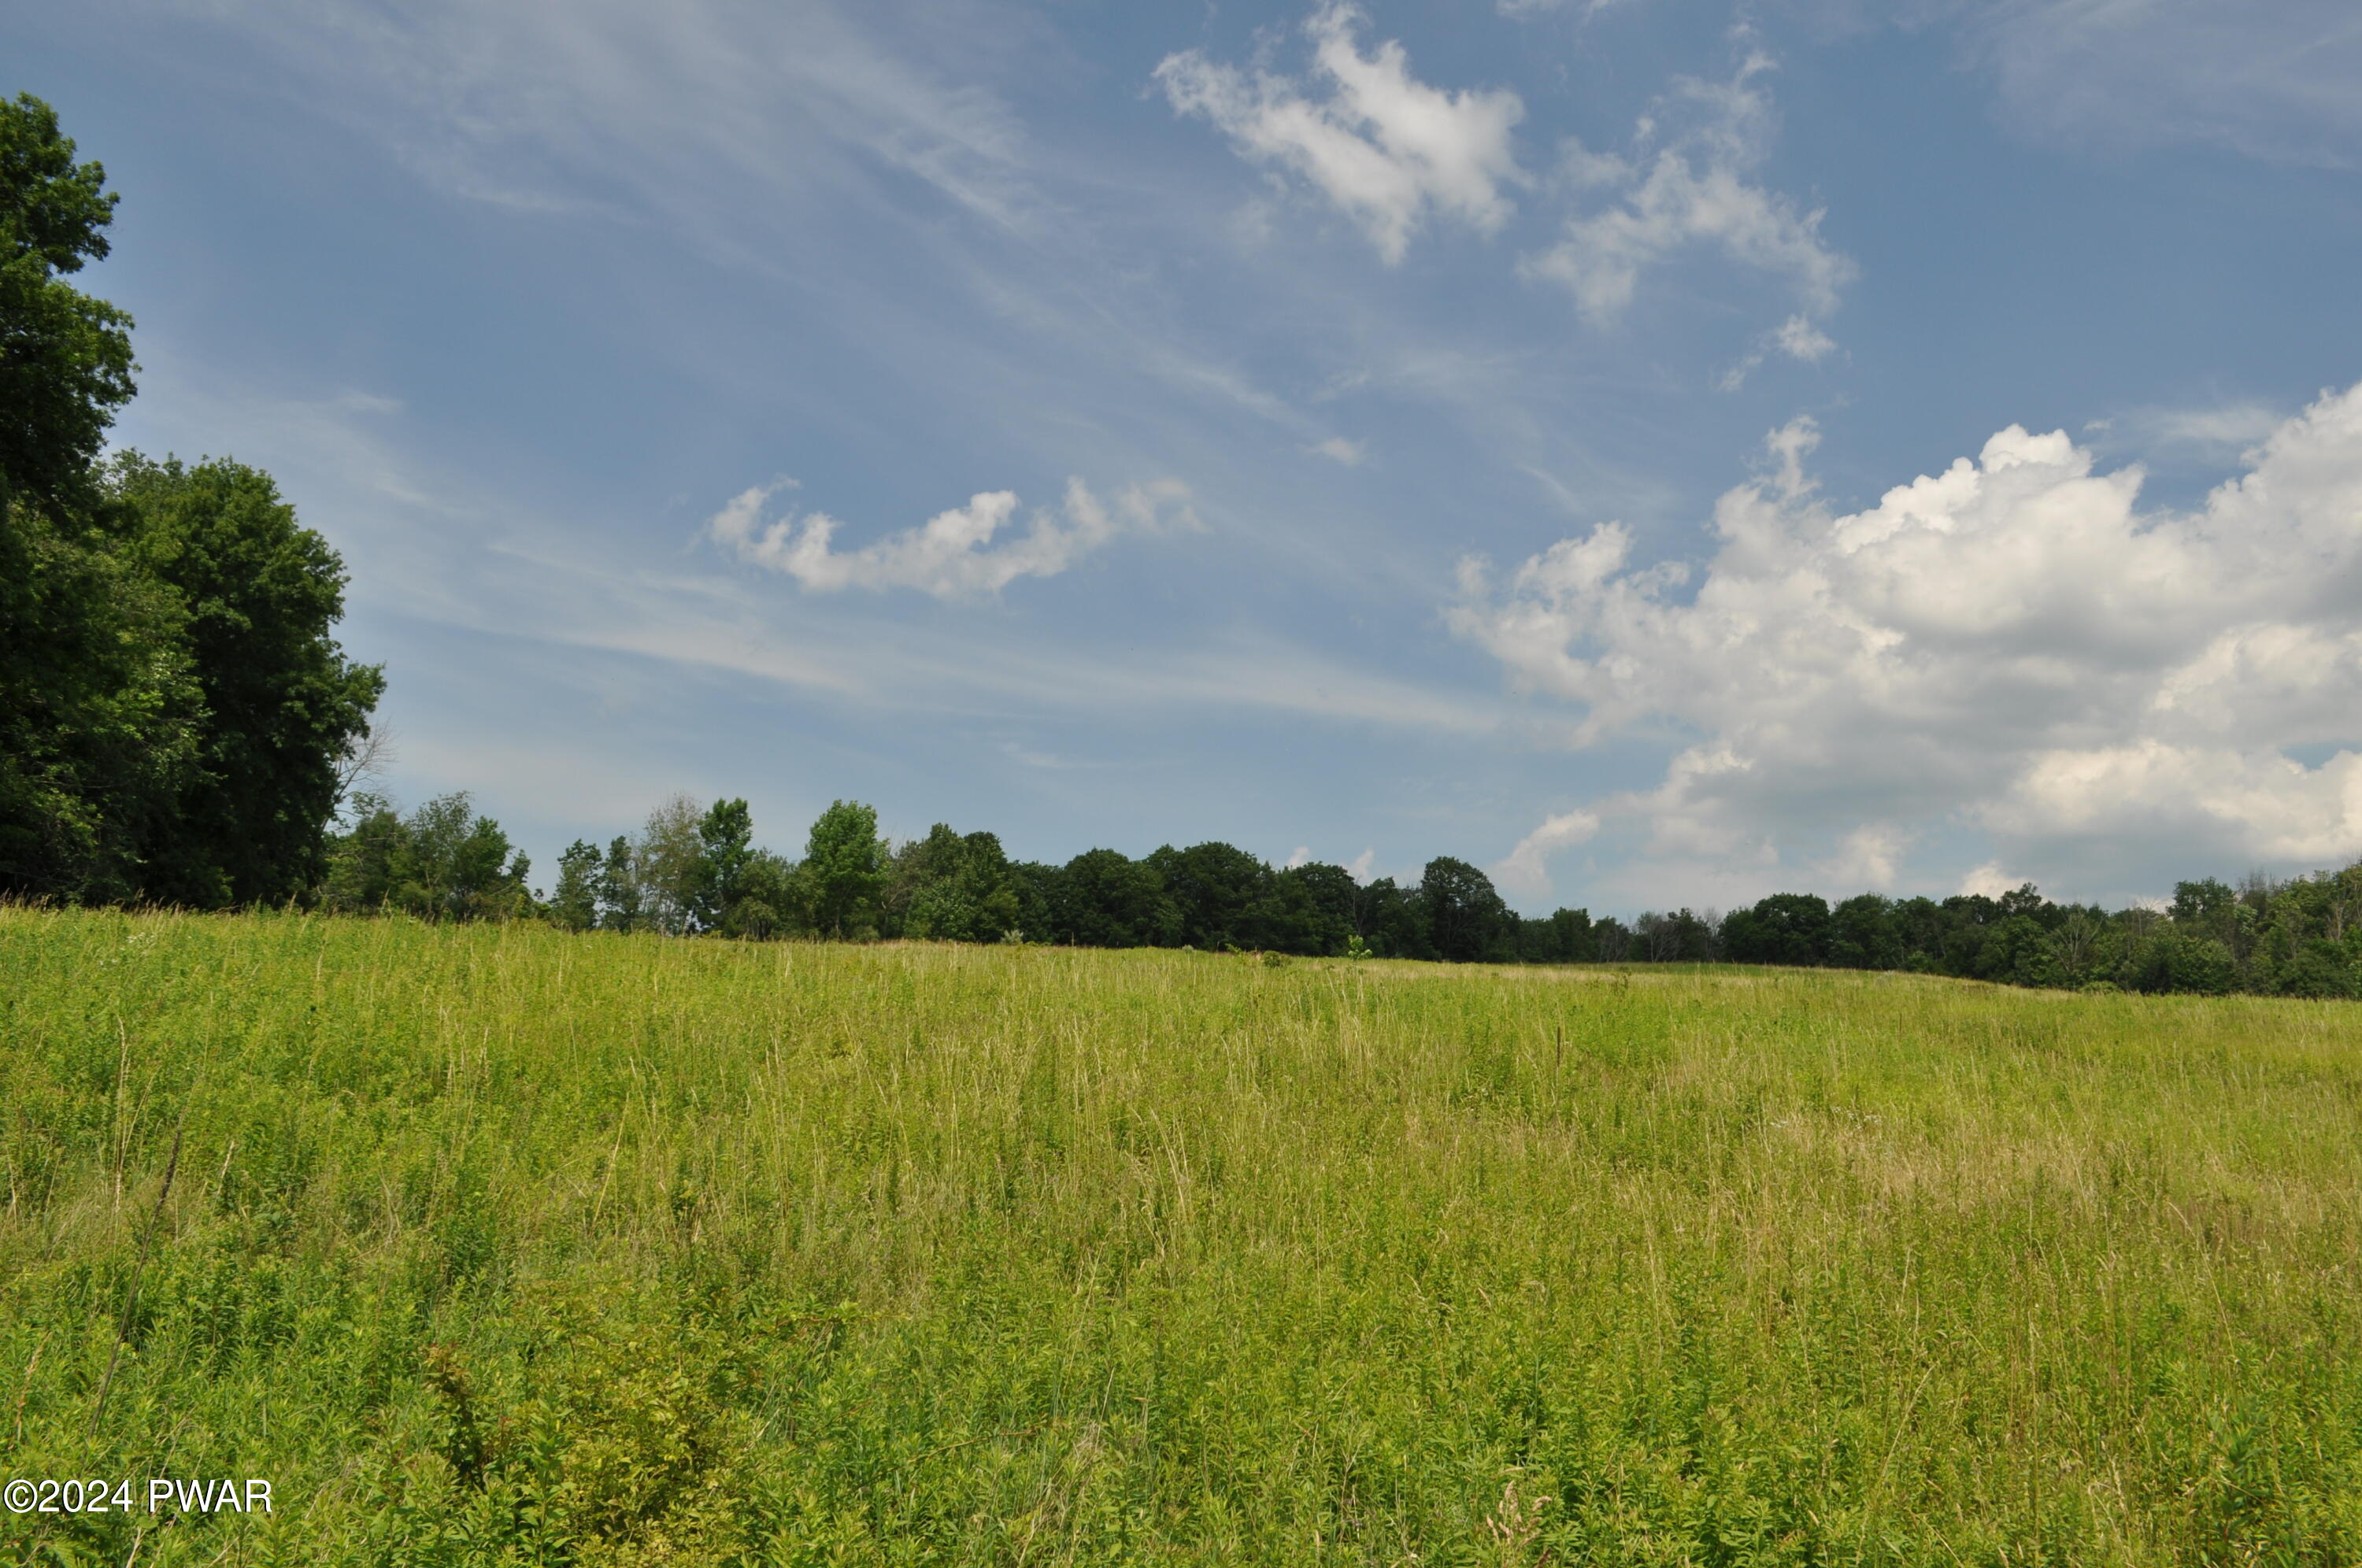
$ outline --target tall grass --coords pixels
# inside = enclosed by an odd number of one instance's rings
[[[1729,970],[1523,970],[1014,948],[739,944],[295,917],[172,917],[0,911],[0,1475],[261,1476],[275,1483],[271,1515],[0,1517],[0,1551],[37,1560],[151,1562],[2349,1563],[2362,1560],[2362,1015],[2351,1003],[2062,996],[1882,975]],[[182,1150],[132,1311],[124,1304],[176,1133]],[[102,1419],[90,1418],[121,1323],[128,1329]]]

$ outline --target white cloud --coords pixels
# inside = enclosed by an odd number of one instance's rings
[[[1727,84],[1682,78],[1657,112],[1641,121],[1629,155],[1595,153],[1571,141],[1562,165],[1564,182],[1579,189],[1607,189],[1616,194],[1611,205],[1568,220],[1560,244],[1522,262],[1525,273],[1565,285],[1584,315],[1597,322],[1615,318],[1631,303],[1643,271],[1692,245],[1711,245],[1742,265],[1789,278],[1808,312],[1823,315],[1835,308],[1840,289],[1856,275],[1853,262],[1829,248],[1820,237],[1821,210],[1802,210],[1791,198],[1763,187],[1752,178],[1768,154],[1772,117],[1769,98],[1756,80],[1772,67],[1767,56],[1751,55]],[[1798,318],[1774,336],[1783,350],[1809,359],[1827,350],[1809,318]]]
[[[1836,854],[1816,869],[1830,886],[1883,890],[1895,886],[1912,835],[1893,823],[1875,823],[1860,826],[1841,839]]]
[[[1521,841],[1507,857],[1490,869],[1496,880],[1515,893],[1541,895],[1551,890],[1547,867],[1550,856],[1562,849],[1588,842],[1600,827],[1599,816],[1588,811],[1577,811],[1551,817]]]
[[[1958,890],[1962,895],[1997,899],[2023,885],[2026,879],[2011,875],[1997,862],[1989,861],[1973,868],[1960,881]]]
[[[1586,18],[1618,4],[1623,4],[1626,0],[1497,0],[1496,8],[1501,15],[1519,19],[1544,15],[1570,7],[1578,11]]]
[[[2224,461],[2234,459],[2265,440],[2285,421],[2285,413],[2250,400],[2198,407],[2180,408],[2143,407],[2087,425],[2084,432],[2101,436],[2109,447],[2158,459]]]
[[[1963,8],[1971,47],[1995,71],[2005,116],[2029,133],[2081,149],[2213,143],[2268,160],[2349,168],[2362,163],[2362,35],[2350,0],[1986,0]]]
[[[1332,437],[1316,444],[1309,449],[1312,453],[1328,458],[1346,467],[1357,467],[1364,460],[1365,451],[1363,444],[1342,437]]]
[[[1510,143],[1511,129],[1523,116],[1522,101],[1510,90],[1446,92],[1413,79],[1400,42],[1387,39],[1364,57],[1354,35],[1367,18],[1355,6],[1330,3],[1315,11],[1305,29],[1315,44],[1314,70],[1329,92],[1317,99],[1296,79],[1213,62],[1197,50],[1168,56],[1153,72],[1176,113],[1206,116],[1245,157],[1295,171],[1360,223],[1385,262],[1397,262],[1430,213],[1452,216],[1487,234],[1497,229],[1513,208],[1500,187],[1522,181]]]
[[[464,198],[527,212],[599,212],[613,219],[652,206],[721,249],[736,248],[744,213],[783,204],[748,202],[749,188],[778,194],[844,178],[861,161],[889,166],[1001,228],[1032,226],[1041,201],[1025,176],[1028,149],[1016,116],[973,75],[911,58],[927,29],[897,26],[885,6],[852,7],[814,0],[763,6],[734,0],[692,0],[656,8],[618,0],[588,0],[558,9],[521,0],[426,0],[390,9],[359,0],[215,0],[194,6],[160,0],[138,10],[188,14],[244,29],[284,66],[282,85],[335,119],[366,127],[427,183]]]
[[[1298,868],[1311,863],[1311,853],[1308,846],[1299,845],[1294,849],[1285,863],[1287,869]]]
[[[1517,688],[1580,705],[1577,745],[1666,721],[1693,733],[1656,787],[1591,802],[1590,812],[1643,829],[1652,857],[1760,865],[1765,876],[1893,882],[1912,838],[1943,823],[1984,834],[2004,862],[2121,890],[2167,867],[2313,866],[2362,854],[2362,756],[2346,748],[2309,767],[2288,750],[2362,745],[2362,386],[2323,398],[2268,435],[2247,470],[2189,513],[2141,511],[2139,469],[2104,472],[2064,434],[2003,430],[1974,458],[1890,490],[1872,509],[1840,516],[1816,499],[1804,467],[1816,433],[1801,420],[1772,435],[1769,474],[1722,497],[1714,513],[1719,548],[1685,602],[1673,594],[1692,575],[1674,562],[1636,569],[1630,531],[1612,522],[1531,558],[1498,588],[1482,561],[1464,561],[1453,627],[1499,657]],[[1553,820],[1518,848],[1524,869],[1557,847]]]
[[[996,593],[1019,577],[1053,577],[1123,531],[1147,532],[1171,522],[1197,527],[1185,487],[1170,480],[1119,491],[1110,510],[1077,479],[1069,480],[1061,515],[1039,510],[1024,535],[994,543],[1019,506],[1014,491],[976,493],[966,506],[942,512],[924,525],[847,553],[831,549],[840,522],[822,513],[790,514],[764,524],[761,513],[783,484],[749,489],[734,498],[708,522],[709,536],[743,559],[790,575],[807,591],[912,589],[945,599]]]
[[[1357,884],[1366,885],[1373,879],[1374,868],[1374,847],[1366,847],[1344,867]]]
[[[1837,348],[1837,343],[1807,317],[1800,314],[1792,315],[1779,327],[1765,335],[1755,348],[1718,379],[1717,385],[1725,392],[1736,392],[1745,381],[1774,351],[1803,362],[1816,363]]]
[[[1782,353],[1804,362],[1816,362],[1836,348],[1835,341],[1803,315],[1792,316],[1772,334],[1772,344]]]

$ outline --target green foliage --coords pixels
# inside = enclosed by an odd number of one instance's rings
[[[2362,1079],[2342,1002],[2030,993],[1909,976],[1634,966],[1565,970],[1226,959],[1204,953],[578,939],[545,925],[0,911],[0,1432],[12,1473],[271,1476],[273,1515],[0,1517],[0,1560],[148,1563],[1445,1562],[2345,1564],[2362,1556],[2362,1315],[2354,1308]],[[91,1418],[148,1214],[161,1213],[103,1421]]]
[[[685,934],[695,928],[698,908],[708,900],[712,870],[704,831],[707,815],[697,801],[678,793],[658,805],[649,815],[633,848],[632,869],[639,883],[641,918],[657,931],[673,935]]]
[[[1207,842],[1182,850],[1164,845],[1146,857],[1180,917],[1180,942],[1203,950],[1261,949],[1286,944],[1273,939],[1279,935],[1274,872],[1263,860],[1225,843]]]
[[[1118,947],[1180,945],[1185,930],[1182,912],[1153,863],[1132,860],[1113,849],[1095,849],[1076,856],[1065,867],[1053,888],[1051,919],[1060,940],[1079,945]]]
[[[1668,914],[1652,911],[1644,912],[1634,924],[1628,956],[1638,960],[1664,963],[1704,963],[1717,957],[1716,926],[1711,918],[1684,908]]]
[[[802,871],[813,930],[826,936],[845,937],[875,936],[881,920],[880,900],[887,882],[889,846],[877,834],[876,811],[866,804],[836,801],[815,821],[810,832]]]
[[[2362,990],[2362,865],[2280,883],[2252,877],[2238,889],[2215,878],[2178,883],[2172,903],[2163,914],[2140,907],[2112,913],[2097,907],[2054,905],[2028,883],[1996,899],[1976,895],[1895,901],[1867,893],[1831,911],[1813,895],[1777,894],[1725,919],[1705,955],[1738,962],[1909,970],[2045,988],[2093,988],[2212,995],[2242,992],[2343,999]],[[1635,942],[1633,957],[1660,957],[1651,943]]]
[[[937,823],[924,838],[905,845],[894,852],[881,900],[886,933],[922,939],[997,943],[1010,932],[1022,930],[1020,890],[998,836],[983,831],[961,836],[946,824]]]
[[[597,881],[600,929],[626,933],[650,927],[643,913],[643,882],[637,867],[635,847],[628,837],[620,834],[613,840],[602,862]]]
[[[1438,857],[1426,864],[1417,900],[1437,956],[1448,962],[1488,962],[1514,958],[1514,918],[1485,874],[1468,863],[1449,857]]]
[[[701,930],[719,930],[728,923],[732,909],[746,897],[745,878],[754,856],[752,812],[745,799],[717,801],[697,823],[701,870],[691,911],[694,925]]]
[[[116,410],[133,396],[130,316],[106,303],[82,294],[61,280],[110,251],[105,234],[117,197],[105,190],[102,165],[74,162],[75,144],[62,135],[51,107],[22,93],[13,102],[0,101],[0,511],[17,500],[51,519],[86,512],[92,497],[91,469]]]
[[[1817,895],[1777,894],[1763,900],[1750,909],[1735,911],[1723,923],[1721,937],[1725,955],[1733,962],[1812,966],[1827,959],[1832,937],[1829,905]]]
[[[717,931],[723,936],[759,940],[811,931],[805,886],[798,867],[768,850],[756,850],[745,859],[732,885],[734,889]]]
[[[322,875],[322,838],[343,787],[337,766],[362,734],[383,685],[378,670],[349,665],[329,634],[341,611],[342,567],[319,536],[299,525],[266,475],[225,460],[189,468],[127,454],[99,465],[104,433],[132,392],[128,316],[62,281],[105,254],[115,200],[96,162],[78,163],[49,105],[23,94],[0,105],[0,894],[89,901],[156,900],[203,906],[287,900],[306,895]]]
[[[180,597],[143,568],[137,554],[119,535],[94,524],[55,519],[20,498],[0,508],[0,892],[105,902],[131,899],[142,890],[148,846],[172,831],[178,801],[197,772],[204,726],[203,690],[184,634],[187,610]]]
[[[1421,901],[1416,897],[1417,889],[1403,889],[1390,878],[1381,878],[1360,889],[1354,907],[1354,930],[1379,956],[1429,959],[1435,957]]]
[[[318,534],[300,525],[267,474],[232,462],[157,463],[126,452],[105,469],[107,502],[127,515],[144,561],[186,608],[182,630],[204,715],[194,768],[176,804],[170,830],[154,834],[141,889],[150,899],[204,907],[290,900],[308,891],[321,876],[322,834],[338,806],[337,760],[364,732],[384,684],[379,668],[350,664],[331,634],[342,612],[342,563]]]
[[[596,845],[578,838],[559,856],[559,875],[546,912],[551,922],[566,930],[579,932],[592,929],[598,922],[600,881],[605,861]]]
[[[477,814],[466,791],[425,801],[405,819],[380,796],[361,795],[353,801],[353,826],[331,838],[323,901],[332,911],[356,913],[396,911],[428,920],[506,919],[533,911],[532,897],[525,884],[530,862],[513,847],[496,822]]]

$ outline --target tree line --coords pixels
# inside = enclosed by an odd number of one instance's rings
[[[1360,882],[1343,867],[1316,863],[1276,867],[1228,843],[1161,847],[1141,859],[1097,847],[1061,865],[1010,860],[996,834],[937,824],[923,837],[895,844],[880,834],[872,806],[836,801],[811,824],[800,860],[755,846],[748,803],[672,798],[635,834],[569,845],[546,898],[526,886],[529,867],[494,823],[454,794],[402,816],[383,801],[364,797],[352,826],[332,837],[320,901],[340,911],[403,911],[429,919],[534,918],[571,930],[732,937],[1005,942],[1494,963],[1726,963],[1910,971],[2044,988],[2340,997],[2362,995],[2362,865],[2284,881],[2253,875],[2235,889],[2218,879],[2180,882],[2165,909],[2053,903],[2029,883],[2000,896],[1893,899],[1871,892],[1832,905],[1816,894],[1779,893],[1728,914],[1682,909],[1627,922],[1570,908],[1535,918],[1512,911],[1482,869],[1450,856],[1429,861],[1418,883]]]
[[[924,836],[896,844],[879,833],[873,806],[838,800],[812,823],[799,859],[756,846],[748,803],[734,798],[706,807],[679,796],[657,808],[637,834],[569,845],[546,896],[528,886],[529,863],[465,795],[448,795],[403,814],[376,796],[357,797],[350,824],[329,838],[319,902],[332,910],[357,913],[390,909],[434,919],[535,918],[569,929],[734,937],[1032,942],[1109,947],[1156,946],[1307,955],[1390,956],[1465,962],[1573,962],[1595,956],[1588,915],[1574,910],[1535,920],[1511,911],[1482,869],[1449,856],[1429,860],[1418,883],[1405,887],[1387,878],[1363,884],[1342,867],[1315,863],[1277,867],[1222,842],[1163,847],[1142,858],[1095,847],[1061,865],[1010,859],[997,834],[937,824]]]

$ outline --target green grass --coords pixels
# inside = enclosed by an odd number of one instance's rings
[[[2362,1560],[2362,1009],[2347,1003],[2061,996],[1896,976],[1735,970],[1489,969],[1043,949],[735,944],[288,917],[0,913],[0,1475],[270,1477],[271,1516],[0,1518],[0,1558],[138,1562],[2350,1563]],[[102,1418],[92,1419],[149,1216],[161,1216]]]

